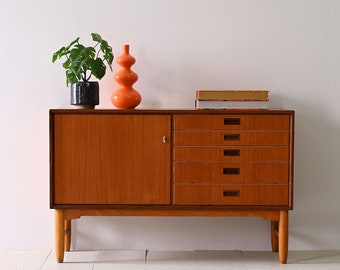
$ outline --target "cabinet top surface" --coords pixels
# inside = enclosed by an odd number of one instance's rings
[[[272,114],[290,114],[295,112],[293,110],[279,109],[220,109],[222,110],[216,109],[213,110],[207,109],[150,109],[51,109],[49,113],[58,114],[58,113],[65,114],[207,114],[205,115],[212,114]]]

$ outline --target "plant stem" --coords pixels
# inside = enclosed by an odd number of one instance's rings
[[[100,47],[97,53],[96,57],[97,59],[101,51]],[[93,47],[95,48],[102,42],[97,42],[97,44]]]
[[[87,78],[87,74],[86,76],[87,72],[85,70],[83,73],[82,79],[84,82],[88,82],[90,79],[92,74],[90,72],[90,74]]]

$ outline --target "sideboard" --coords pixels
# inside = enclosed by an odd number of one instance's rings
[[[51,109],[50,114],[50,208],[55,210],[55,242],[56,260],[62,263],[64,259],[64,252],[70,250],[71,236],[71,220],[86,216],[236,216],[261,217],[271,222],[271,244],[273,252],[278,252],[280,263],[286,263],[288,248],[288,211],[293,209],[293,164],[294,136],[294,111],[290,110],[117,110]]]

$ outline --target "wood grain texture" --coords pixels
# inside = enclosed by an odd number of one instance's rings
[[[55,253],[57,262],[63,262],[64,258],[64,227],[65,221],[64,214],[64,210],[58,209],[56,210],[55,211]]]
[[[173,182],[176,183],[180,182],[193,183],[253,183],[288,183],[288,162],[249,162],[243,163],[239,162],[196,162],[175,162],[173,166]],[[224,174],[225,169],[238,169],[239,173]]]
[[[55,204],[170,204],[170,140],[165,144],[162,140],[163,136],[170,138],[170,116],[114,115],[59,115],[55,117],[54,152],[54,176]]]
[[[200,145],[198,146],[177,146],[173,147],[173,160],[176,161],[227,161],[234,162],[247,161],[245,162],[254,161],[289,161],[289,149],[288,145],[282,146],[237,146],[233,145],[223,146],[215,146],[207,145],[209,146]],[[228,151],[232,153],[234,151],[238,151],[238,155],[234,155],[230,154],[228,156]]]
[[[290,120],[289,115],[279,115],[273,114],[269,111],[267,111],[267,114],[259,114],[259,111],[252,111],[247,110],[243,111],[249,115],[235,114],[230,114],[230,111],[226,111],[221,115],[216,113],[215,115],[197,115],[188,113],[187,115],[174,115],[173,125],[175,130],[180,129],[188,130],[193,129],[210,129],[245,130],[289,130]],[[240,119],[240,124],[225,124],[225,119]]]
[[[288,184],[174,184],[174,192],[173,190],[174,197],[173,201],[174,205],[251,205],[255,206],[266,205],[277,205],[284,206],[288,205],[289,199],[288,188]],[[239,196],[224,196],[225,191],[239,191]]]
[[[231,146],[240,145],[252,145],[256,146],[263,145],[289,145],[289,135],[288,131],[264,131],[246,130],[248,131],[240,130],[218,130],[200,129],[198,130],[174,130],[174,146],[183,145],[193,145],[197,146],[208,145],[221,145],[226,146],[233,145]],[[225,137],[232,135],[238,135],[240,139],[225,139]]]
[[[282,264],[284,264],[287,262],[288,248],[288,211],[280,211],[279,230],[279,237],[278,235],[279,241],[279,259]]]

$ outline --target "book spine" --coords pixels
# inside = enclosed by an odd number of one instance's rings
[[[206,101],[236,101],[234,102],[241,101],[269,101],[269,98],[197,98],[197,96],[195,100]]]
[[[195,100],[195,108],[198,109],[250,109],[267,109],[268,107],[268,101],[226,101],[208,100],[210,101]]]
[[[269,99],[268,95],[269,91],[267,90],[196,90],[196,100],[261,100],[265,101]]]

